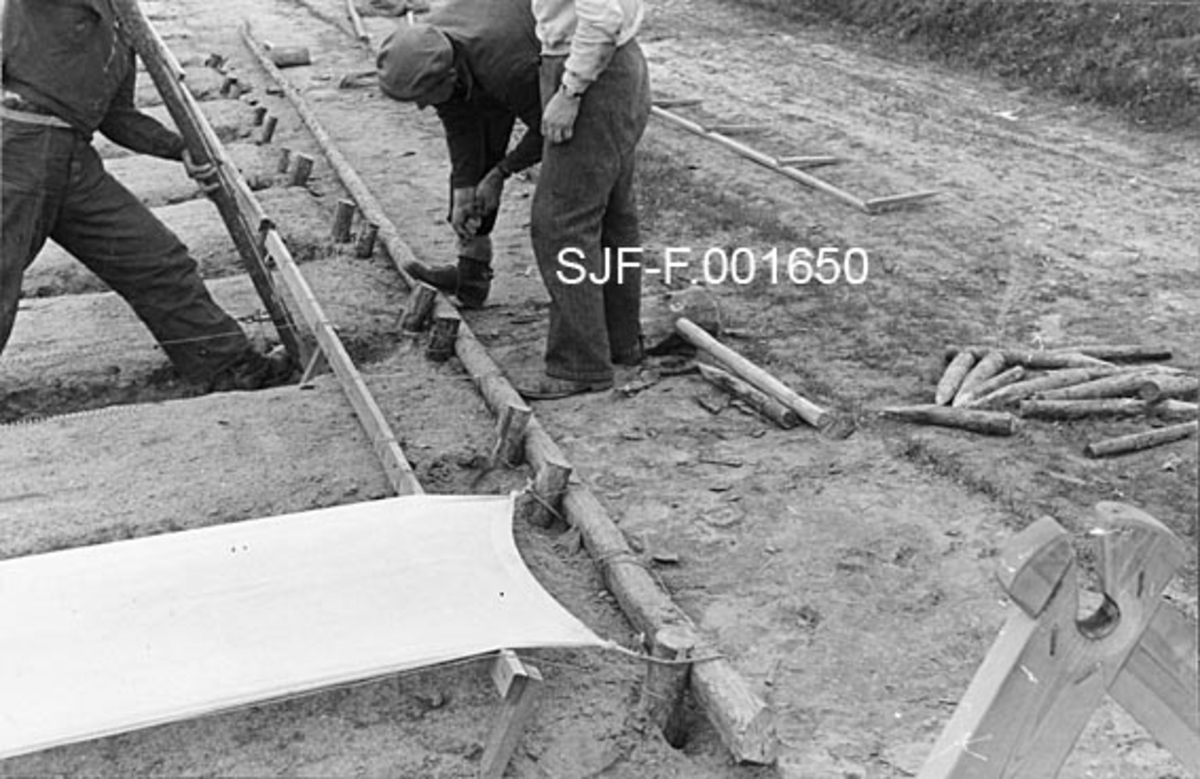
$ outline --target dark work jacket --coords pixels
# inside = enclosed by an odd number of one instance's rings
[[[452,99],[435,107],[444,127],[452,163],[451,185],[458,188],[475,186],[490,169],[502,161],[504,173],[509,174],[525,169],[541,160],[542,143],[539,80],[540,51],[529,0],[451,0],[435,5],[424,21],[445,34],[451,40],[462,85]],[[511,153],[505,154],[516,117],[526,126],[526,133]]]
[[[119,29],[109,0],[5,0],[3,20],[3,87],[50,111],[88,136],[98,130],[113,141],[136,152],[180,160],[184,143],[179,135],[134,107],[136,69],[133,49]]]

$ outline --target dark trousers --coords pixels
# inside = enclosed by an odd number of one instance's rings
[[[634,186],[635,150],[649,119],[651,99],[647,65],[639,46],[633,40],[617,50],[607,68],[582,96],[571,140],[557,145],[546,141],[532,208],[531,238],[536,258],[551,300],[544,372],[551,377],[588,382],[601,382],[613,379],[613,362],[627,362],[640,355],[641,266],[617,272],[616,249],[640,247]],[[560,83],[565,57],[543,57],[540,76],[543,105],[548,102]],[[583,266],[590,278],[607,280],[570,283],[578,274],[564,271],[562,260],[564,250],[572,263]]]
[[[24,273],[49,237],[53,239],[126,300],[151,331],[183,377],[195,381],[204,381],[242,357],[251,346],[241,328],[210,296],[185,245],[130,192],[106,172],[89,140],[74,130],[8,121],[0,123],[2,135],[2,253],[0,257],[0,352],[4,348],[13,327]]]

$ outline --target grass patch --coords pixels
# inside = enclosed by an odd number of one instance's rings
[[[732,3],[759,8],[805,22],[840,22],[889,39],[914,43],[925,48],[934,58],[966,65],[1082,101],[1114,108],[1138,123],[1164,128],[1200,121],[1200,2],[1054,2],[1027,0],[727,0]]]

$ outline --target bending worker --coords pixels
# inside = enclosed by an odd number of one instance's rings
[[[435,267],[417,275],[425,282],[456,294],[462,307],[477,308],[483,305],[490,290],[492,251],[491,232],[498,212],[505,178],[540,161],[543,146],[538,72],[540,50],[529,0],[450,0],[436,4],[423,23],[401,22],[382,46],[376,63],[381,91],[395,99],[434,107],[444,127],[451,160],[449,220],[457,236],[458,265]],[[526,126],[525,134],[511,152],[507,150],[517,117]]]
[[[194,179],[211,182],[215,169],[190,165],[181,136],[135,108],[135,53],[116,22],[110,0],[7,0],[2,5],[3,98],[0,107],[2,135],[2,244],[0,256],[0,352],[8,341],[17,312],[24,272],[50,237],[124,298],[154,335],[182,377],[212,390],[255,389],[287,380],[292,369],[286,353],[262,354],[253,348],[239,325],[212,300],[185,245],[137,198],[107,172],[90,141],[95,130],[133,151],[185,163]]]

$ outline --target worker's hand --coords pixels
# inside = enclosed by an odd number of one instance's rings
[[[212,163],[199,164],[195,162],[189,150],[185,148],[182,153],[182,160],[188,176],[197,183],[201,190],[208,196],[213,195],[220,187],[216,166]]]
[[[494,167],[484,176],[475,189],[475,202],[478,213],[482,216],[494,214],[499,209],[504,183],[504,176],[499,169]]]
[[[451,225],[457,235],[464,239],[474,237],[481,224],[481,220],[476,203],[476,191],[474,187],[452,189],[451,218]]]
[[[560,90],[555,92],[543,111],[542,126],[543,137],[552,143],[564,143],[570,140],[573,134],[573,127],[579,110],[580,98],[569,97]]]

